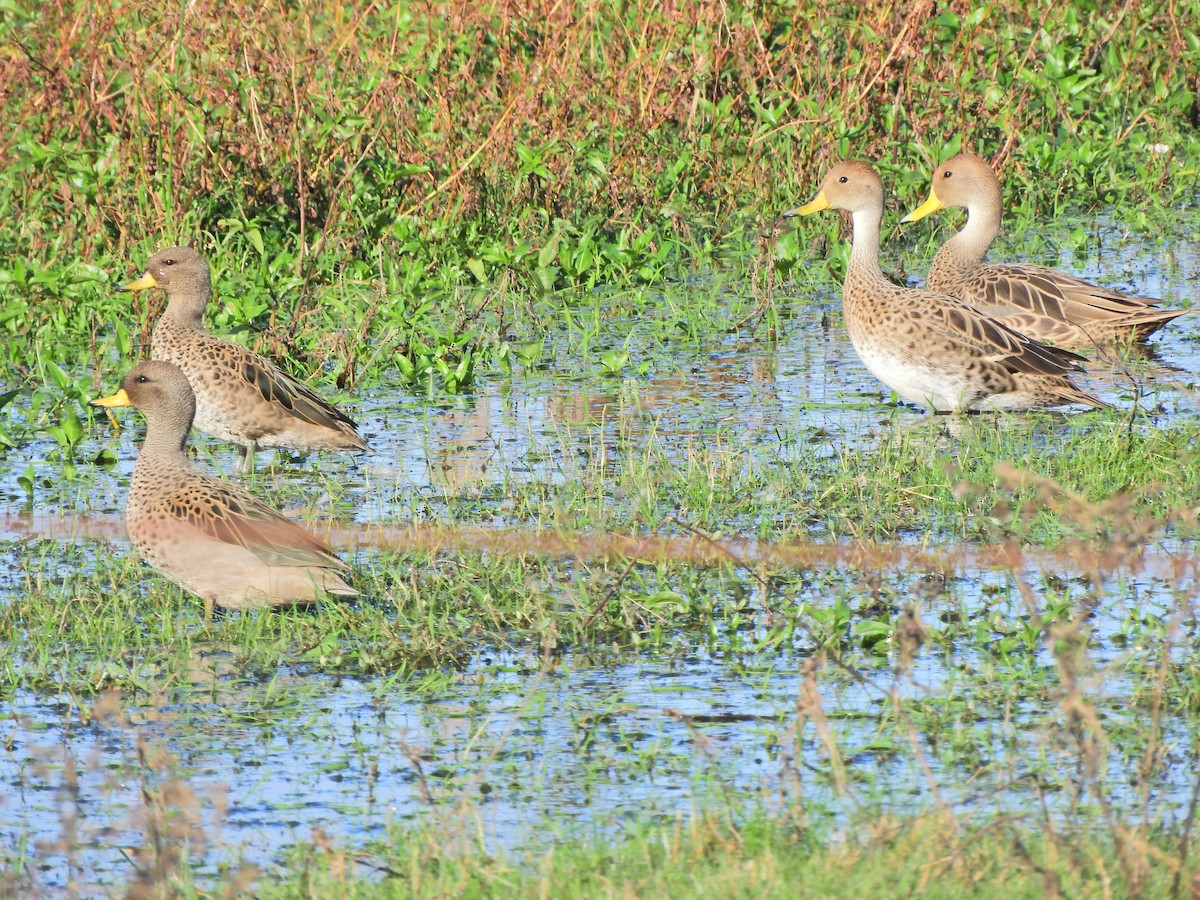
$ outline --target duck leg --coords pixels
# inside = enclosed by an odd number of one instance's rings
[[[245,475],[252,474],[255,470],[255,455],[257,451],[257,443],[252,440],[247,444],[239,446],[239,464],[238,468],[239,474]]]

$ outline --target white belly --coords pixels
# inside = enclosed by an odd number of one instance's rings
[[[976,392],[966,374],[958,366],[934,367],[875,346],[855,344],[856,351],[869,371],[885,385],[906,401],[939,411],[951,411],[964,408],[965,398],[975,397]]]

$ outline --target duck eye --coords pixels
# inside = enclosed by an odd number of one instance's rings
[[[948,170],[943,173],[943,178],[949,178],[953,175],[952,171]]]
[[[171,266],[175,264],[175,260],[172,258],[167,258],[163,260],[164,265]]]
[[[135,379],[137,383],[141,384],[148,383],[150,380],[149,376],[142,374],[144,375],[140,375]]]
[[[848,176],[843,175],[839,179],[839,183],[843,183],[843,184],[848,182]]]

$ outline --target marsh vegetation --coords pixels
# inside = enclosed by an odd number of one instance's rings
[[[897,402],[865,370],[846,341],[838,297],[846,250],[833,221],[781,228],[777,214],[809,196],[832,159],[874,158],[892,194],[884,221],[884,266],[916,282],[954,222],[896,224],[926,193],[934,163],[965,147],[1001,159],[1008,209],[997,256],[1059,265],[1107,285],[1190,307],[1199,273],[1196,3],[994,5],[975,11],[877,3],[410,5],[279,10],[240,4],[96,8],[68,2],[8,8],[0,101],[12,128],[0,142],[0,327],[2,489],[0,885],[24,893],[343,895],[755,895],[915,893],[1185,895],[1194,890],[1200,686],[1196,633],[1200,326],[1186,315],[1164,329],[1148,355],[1093,353],[1083,383],[1117,409],[946,420]],[[242,484],[335,543],[362,597],[304,609],[226,614],[206,626],[201,603],[147,570],[125,540],[119,521],[141,427],[87,410],[146,350],[162,297],[115,293],[157,248],[192,241],[215,266],[210,328],[269,355],[353,414],[376,453],[264,456]],[[195,465],[234,479],[237,448],[194,436]]]

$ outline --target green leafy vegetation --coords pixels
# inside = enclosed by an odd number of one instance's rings
[[[488,296],[664,281],[726,255],[753,252],[757,226],[810,192],[831,159],[856,155],[879,160],[899,198],[917,198],[935,162],[964,146],[1003,156],[1010,195],[1022,197],[1021,214],[1041,220],[1075,209],[1117,204],[1146,230],[1195,191],[1197,38],[1167,3],[1142,3],[1106,18],[1098,8],[1012,5],[896,17],[889,3],[698,3],[670,12],[645,2],[623,5],[368,9],[337,5],[284,12],[253,6],[121,7],[99,16],[83,4],[17,5],[7,19],[14,52],[6,58],[5,120],[20,123],[0,148],[6,172],[0,202],[11,224],[0,235],[9,374],[33,357],[32,378],[46,382],[45,361],[78,363],[72,342],[85,338],[92,377],[146,333],[152,310],[133,309],[109,291],[158,247],[193,241],[216,263],[221,325],[249,325],[303,368],[332,357],[343,379],[369,378],[394,362],[387,354],[361,358],[364,338],[404,338],[398,358],[423,373],[422,344],[438,361],[470,331],[470,313]],[[473,338],[480,350],[502,347],[507,327],[533,341],[533,325],[513,303],[498,323]],[[795,248],[784,247],[774,262],[784,273],[803,278]],[[458,354],[437,377],[460,387]]]
[[[875,159],[890,189],[883,261],[902,278],[916,278],[953,222],[899,229],[897,212],[924,198],[935,162],[967,149],[1000,161],[1007,209],[997,256],[1061,265],[1103,259],[1105,280],[1125,290],[1155,272],[1186,306],[1196,271],[1200,42],[1196,2],[994,4],[978,8],[843,2],[367,5],[129,4],[104,9],[69,1],[5,5],[0,156],[0,455],[8,465],[0,611],[1,774],[23,830],[0,842],[0,887],[26,893],[487,896],[513,892],[568,896],[813,895],[1185,895],[1197,885],[1193,824],[1198,714],[1196,324],[1183,316],[1147,359],[1094,355],[1088,375],[1118,410],[950,419],[914,415],[856,367],[836,303],[847,251],[832,222],[778,223],[836,158]],[[137,431],[85,408],[144,353],[163,298],[115,293],[157,248],[191,241],[214,265],[210,328],[270,355],[368,425],[375,456],[277,457],[245,484],[295,518],[329,524],[362,598],[308,609],[225,615],[205,624],[200,604],[141,564],[117,526]],[[197,466],[230,470],[229,448],[196,439]]]

